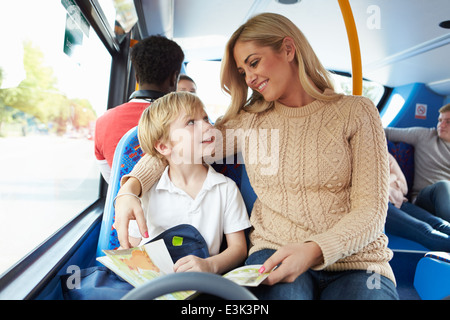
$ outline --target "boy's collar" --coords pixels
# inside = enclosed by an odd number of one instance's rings
[[[226,178],[223,174],[218,173],[207,163],[208,172],[203,185],[202,189],[210,190],[216,185],[227,182]],[[169,166],[166,167],[160,179],[157,183],[156,190],[166,190],[170,192],[175,192],[175,186],[170,179],[168,174]]]

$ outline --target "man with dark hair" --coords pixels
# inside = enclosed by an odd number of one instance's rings
[[[97,119],[95,134],[95,155],[99,165],[100,170],[106,182],[109,182],[110,173],[115,150],[118,143],[124,134],[138,124],[142,112],[150,105],[152,101],[170,92],[176,91],[178,78],[184,58],[184,54],[181,48],[177,43],[162,36],[151,36],[133,45],[131,53],[131,61],[134,68],[139,89],[132,94],[128,102],[113,108],[105,112],[102,116]]]

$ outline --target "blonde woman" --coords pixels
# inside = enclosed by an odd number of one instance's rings
[[[387,237],[382,233],[387,212],[389,168],[385,137],[377,109],[367,98],[339,95],[334,92],[331,80],[302,33],[291,21],[280,15],[265,12],[252,18],[235,31],[227,45],[222,65],[221,81],[223,89],[231,95],[231,104],[225,115],[215,125],[225,141],[222,145],[226,154],[241,152],[251,184],[257,196],[251,215],[253,229],[250,235],[251,246],[247,264],[262,264],[261,271],[274,269],[264,284],[255,289],[255,294],[261,299],[398,299],[393,272],[389,264],[392,253],[387,247]],[[126,177],[120,192],[131,192],[137,195],[151,187],[161,173],[162,166],[157,159],[146,156],[137,165],[130,176]],[[139,202],[133,197],[122,197],[116,206],[116,225],[120,241],[126,243],[126,230],[129,220],[137,220],[143,235],[146,231]],[[254,93],[247,101],[248,87]],[[268,156],[276,153],[277,157]]]

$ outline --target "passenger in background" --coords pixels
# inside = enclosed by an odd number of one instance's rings
[[[197,88],[196,84],[192,78],[184,74],[180,74],[178,82],[177,91],[185,91],[190,92],[196,94],[197,90]]]
[[[135,70],[136,80],[139,86],[139,90],[134,92],[130,97],[130,101],[106,111],[102,116],[97,119],[95,133],[95,154],[99,167],[101,173],[107,183],[109,182],[114,153],[117,145],[124,134],[137,125],[142,113],[152,101],[168,93],[176,90],[178,78],[184,58],[184,54],[181,48],[177,43],[162,36],[150,36],[134,45],[131,50],[131,58],[132,64]]]
[[[402,128],[393,128],[389,127],[385,129],[387,139],[394,142],[401,141],[413,145],[415,149],[414,156],[414,181],[411,194],[413,203],[431,213],[445,220],[450,222],[450,104],[447,104],[439,109],[439,114],[437,128],[424,128],[420,127]]]
[[[389,154],[390,165],[389,198],[388,210],[385,227],[386,233],[409,239],[421,244],[431,250],[436,251],[443,251],[450,252],[450,223],[409,202],[405,196],[408,192],[408,188],[405,176],[402,171],[395,158]]]

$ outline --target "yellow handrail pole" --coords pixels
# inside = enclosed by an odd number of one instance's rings
[[[362,85],[363,83],[362,72],[361,55],[358,36],[353,14],[348,0],[338,0],[338,1],[344,21],[346,28],[350,49],[352,66],[353,95],[362,95]]]
[[[140,41],[134,39],[130,39],[130,46],[129,44],[130,48],[131,48]],[[135,87],[135,91],[138,91],[139,89],[139,85],[136,81]]]

